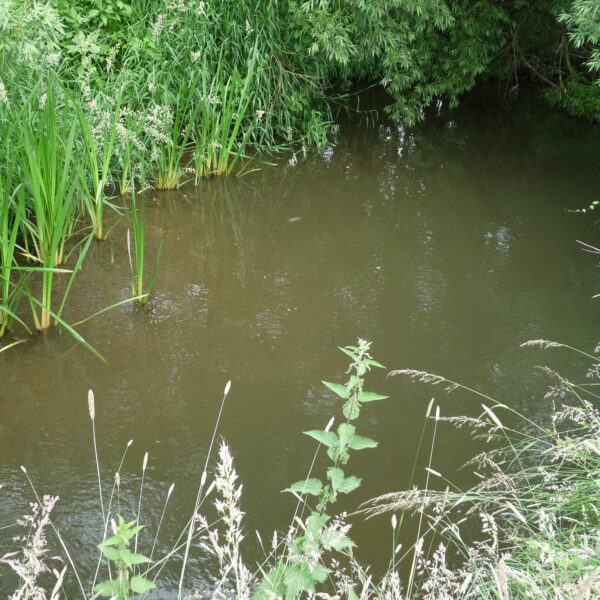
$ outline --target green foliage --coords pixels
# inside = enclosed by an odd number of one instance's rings
[[[343,104],[354,86],[381,84],[392,96],[387,111],[396,119],[410,125],[424,118],[427,108],[445,102],[452,106],[483,76],[508,79],[515,90],[524,74],[542,84],[550,103],[587,119],[600,119],[600,8],[596,0],[519,0],[511,3],[498,0],[369,0],[246,0],[230,1],[66,0],[5,0],[0,3],[0,139],[14,142],[0,145],[2,253],[2,283],[0,335],[14,322],[22,292],[35,290],[36,276],[20,270],[14,258],[17,251],[43,270],[42,294],[30,302],[38,329],[46,329],[52,319],[52,280],[71,243],[87,248],[77,224],[91,228],[99,240],[104,237],[104,213],[109,204],[109,188],[129,193],[143,179],[159,189],[172,189],[192,177],[199,186],[207,176],[241,174],[259,157],[284,151],[305,152],[310,146],[323,146],[336,136],[332,105]],[[381,398],[352,393],[353,381],[342,390],[337,383],[329,388],[344,399],[343,414],[349,421],[359,417],[363,403]],[[54,209],[42,208],[47,194],[57,194]],[[43,108],[47,100],[59,112],[52,120]],[[54,166],[39,161],[45,151],[56,158]],[[55,89],[55,98],[49,98],[48,87]],[[63,303],[53,321],[59,322]]]
[[[116,573],[115,577],[103,581],[94,586],[94,591],[104,596],[113,597],[117,600],[129,600],[132,594],[144,594],[156,587],[153,582],[139,575],[131,575],[132,568],[138,565],[151,562],[149,558],[144,555],[131,551],[129,547],[131,542],[144,527],[136,524],[137,520],[126,522],[122,517],[118,515],[118,523],[113,525],[114,535],[106,539],[98,546],[104,556],[114,567]]]
[[[369,355],[370,343],[360,339],[357,346],[339,348],[353,360],[348,369],[349,379],[345,385],[328,382],[322,382],[345,401],[341,409],[347,421],[338,425],[337,434],[328,429],[304,432],[327,448],[327,454],[333,464],[327,469],[325,482],[318,478],[309,478],[295,483],[285,490],[298,495],[316,496],[316,507],[302,524],[303,534],[297,534],[287,542],[287,557],[278,561],[275,567],[265,574],[255,594],[255,599],[260,600],[277,596],[292,599],[304,593],[315,594],[317,585],[325,581],[331,570],[322,564],[325,553],[330,551],[343,552],[353,547],[355,543],[337,528],[328,526],[331,517],[324,512],[326,508],[337,500],[338,494],[349,494],[361,485],[361,478],[347,474],[340,466],[346,464],[350,456],[349,451],[377,447],[377,442],[369,438],[356,435],[356,427],[348,422],[357,418],[360,411],[361,396],[369,393],[363,391],[364,375],[373,367],[384,368]],[[382,399],[386,396],[371,394],[371,399]]]
[[[586,64],[592,72],[596,73],[600,71],[600,4],[594,0],[573,0],[568,9],[559,15],[558,20],[566,25],[569,33],[569,37],[575,48],[580,49],[587,49],[589,55]]]

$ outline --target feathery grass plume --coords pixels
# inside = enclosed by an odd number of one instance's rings
[[[551,413],[551,427],[538,425],[506,405],[494,402],[493,409],[483,404],[484,412],[477,417],[455,417],[436,419],[460,427],[467,426],[494,442],[495,447],[481,453],[467,464],[476,465],[479,482],[468,489],[441,492],[425,488],[386,494],[364,504],[360,507],[369,517],[387,512],[410,511],[425,517],[424,536],[438,547],[432,554],[423,553],[426,547],[421,536],[413,548],[417,558],[410,567],[410,576],[419,586],[424,598],[458,598],[470,600],[553,598],[564,600],[590,600],[600,596],[600,510],[600,426],[599,395],[593,386],[573,383],[550,371],[551,376],[561,382],[560,397],[553,393],[555,404]],[[440,384],[446,379],[403,369],[425,383]],[[544,349],[569,346],[543,340],[535,340],[525,345]],[[468,533],[478,520],[483,537],[475,540]],[[499,410],[511,415],[511,426],[497,415]],[[461,559],[450,564],[446,559],[450,550]],[[581,356],[597,360],[587,353],[574,349]],[[520,419],[520,424],[512,425],[515,418]],[[409,587],[403,590],[412,598]]]
[[[203,546],[219,560],[219,576],[213,592],[214,597],[249,599],[251,595],[251,586],[252,574],[243,561],[241,550],[241,543],[244,538],[242,527],[243,513],[240,507],[242,491],[242,485],[237,483],[238,476],[233,463],[233,458],[229,446],[222,439],[219,448],[217,468],[214,482],[217,495],[214,504],[224,531],[215,528],[210,528],[204,519],[200,519],[201,525]]]
[[[194,533],[196,520],[202,501],[207,495],[204,490],[204,486],[206,482],[208,466],[212,453],[212,449],[215,441],[226,400],[231,388],[231,380],[228,380],[224,389],[222,398],[210,441],[196,497],[193,514],[189,520],[186,528],[187,532],[181,569],[178,586],[178,600],[180,600],[182,596],[183,583],[187,566],[190,549]]]
[[[60,600],[63,580],[66,572],[66,565],[60,570],[49,566],[48,562],[63,562],[59,557],[49,557],[46,536],[46,529],[50,522],[50,515],[58,500],[58,496],[44,495],[40,503],[30,503],[30,512],[16,522],[28,532],[24,535],[15,537],[14,541],[21,544],[21,550],[7,553],[0,557],[0,562],[9,566],[20,579],[19,587],[10,595],[10,600]],[[50,595],[42,585],[40,579],[47,573],[51,573],[55,579]]]

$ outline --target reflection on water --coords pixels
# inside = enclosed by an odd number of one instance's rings
[[[147,199],[148,257],[155,256],[161,238],[165,243],[154,296],[146,313],[126,304],[82,326],[82,332],[111,363],[106,367],[67,336],[52,334],[0,355],[0,495],[0,526],[22,513],[31,496],[18,467],[25,464],[41,492],[61,495],[56,519],[87,574],[93,567],[93,548],[101,536],[86,394],[89,386],[96,391],[99,446],[106,486],[111,482],[128,439],[134,439],[121,471],[123,513],[135,512],[143,452],[150,454],[142,516],[150,542],[170,483],[177,483],[162,529],[160,548],[171,547],[190,511],[225,381],[234,381],[220,431],[231,443],[244,484],[248,531],[259,529],[264,539],[287,524],[294,501],[278,491],[304,476],[315,446],[300,432],[322,426],[341,408],[319,381],[342,378],[346,362],[336,346],[354,343],[357,336],[373,340],[374,356],[390,369],[410,367],[437,372],[487,392],[541,419],[548,410],[542,398],[543,380],[532,368],[544,360],[573,373],[577,363],[565,355],[547,356],[517,347],[526,339],[545,337],[591,348],[597,339],[589,326],[597,311],[591,296],[598,291],[592,261],[578,250],[574,239],[594,240],[590,220],[563,210],[591,203],[600,184],[596,131],[533,106],[507,112],[476,97],[455,113],[434,115],[420,128],[409,130],[384,122],[373,128],[347,123],[339,143],[293,167],[286,165]],[[343,505],[350,510],[369,496],[407,486],[426,405],[434,393],[445,414],[478,411],[478,400],[457,392],[450,396],[376,373],[368,387],[392,398],[368,407],[359,425],[363,434],[379,439],[379,447],[352,460],[353,471],[364,476],[364,486]],[[130,288],[124,223],[107,242],[96,245],[80,277],[66,317],[74,321],[127,296]],[[476,449],[464,434],[441,430],[434,455],[434,467],[460,482],[466,475],[455,470]],[[388,519],[356,523],[355,534],[365,561],[382,564],[387,548],[378,541],[388,530]],[[196,585],[210,580],[210,559],[196,555],[192,569]],[[175,587],[179,564],[164,572],[162,597]],[[0,593],[11,591],[9,578],[1,579]],[[251,540],[247,552],[257,557]]]

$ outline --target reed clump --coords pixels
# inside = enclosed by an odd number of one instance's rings
[[[159,190],[170,190],[191,179],[199,184],[207,177],[244,173],[251,158],[280,151],[296,143],[324,142],[331,121],[318,77],[296,77],[300,62],[281,42],[289,10],[277,3],[250,2],[220,3],[191,1],[108,1],[84,7],[59,0],[43,3],[36,0],[4,0],[0,9],[0,337],[15,326],[46,331],[55,325],[67,326],[62,313],[93,237],[101,241],[110,233],[105,226],[105,212],[116,207],[110,194],[133,194],[150,185]],[[143,224],[135,217],[129,243],[135,298],[146,297],[150,287],[143,284]],[[23,313],[23,307],[30,306],[31,325]],[[134,214],[142,215],[139,202]]]

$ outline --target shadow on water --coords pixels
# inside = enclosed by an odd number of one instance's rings
[[[319,381],[341,379],[347,363],[336,347],[353,343],[358,336],[374,341],[373,355],[388,368],[422,368],[482,390],[541,420],[549,412],[543,397],[544,380],[533,366],[548,361],[568,374],[581,372],[568,354],[544,355],[518,344],[542,336],[590,349],[597,341],[589,326],[598,311],[590,296],[599,291],[592,260],[578,249],[575,239],[595,240],[590,218],[565,212],[594,201],[600,182],[596,131],[529,102],[517,110],[502,110],[485,96],[473,95],[457,111],[432,114],[422,126],[408,130],[381,119],[372,127],[348,118],[338,143],[294,166],[284,164],[236,179],[211,180],[199,187],[149,196],[146,207],[147,255],[153,257],[162,238],[164,251],[148,311],[124,305],[82,326],[82,332],[110,362],[105,366],[66,336],[41,337],[0,356],[0,480],[3,484],[0,525],[23,513],[31,497],[18,466],[25,463],[40,492],[60,495],[56,519],[87,574],[92,569],[100,528],[86,389],[96,392],[97,427],[105,485],[109,485],[128,439],[134,439],[121,473],[123,511],[130,516],[135,509],[143,455],[150,452],[142,519],[150,536],[157,526],[164,497],[172,481],[177,484],[162,528],[161,549],[169,548],[191,510],[224,383],[233,381],[220,432],[230,442],[244,486],[243,509],[247,512],[248,556],[258,558],[253,529],[269,540],[273,529],[286,527],[295,501],[278,491],[304,476],[315,446],[301,431],[321,427],[341,408]],[[449,395],[375,372],[367,388],[392,396],[387,402],[371,405],[358,425],[364,435],[379,439],[379,447],[352,459],[349,470],[364,477],[364,485],[342,507],[352,511],[361,500],[407,486],[428,400],[435,395],[443,414],[478,413],[479,401],[460,392]],[[70,300],[68,319],[75,320],[129,296],[129,278],[125,226],[119,225],[105,243],[95,245]],[[477,449],[466,435],[441,426],[434,454],[434,468],[462,484],[469,480],[458,468]],[[363,560],[380,566],[386,564],[390,521],[385,517],[364,523],[357,519],[354,534]],[[213,562],[197,551],[190,571],[196,585],[208,583]],[[161,598],[176,588],[177,560],[161,581]],[[0,582],[1,593],[11,591],[8,577]]]

